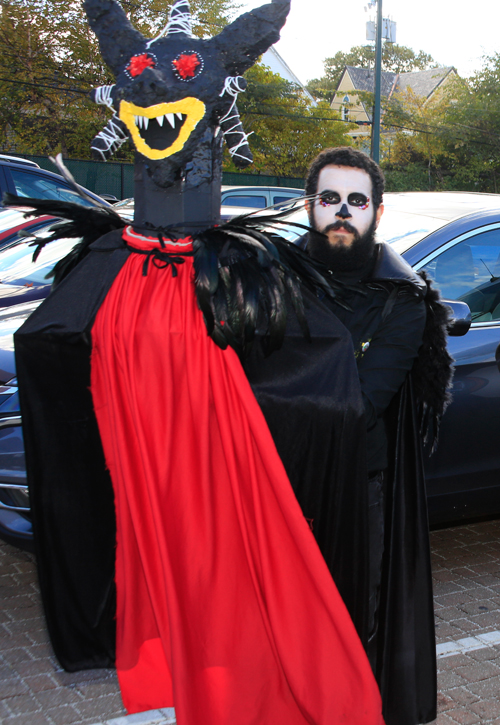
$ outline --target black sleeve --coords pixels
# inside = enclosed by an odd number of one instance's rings
[[[401,288],[398,294],[393,309],[375,333],[366,352],[358,358],[358,369],[368,430],[373,427],[386,410],[394,396],[400,388],[416,357],[421,344],[426,318],[426,309],[424,300]]]

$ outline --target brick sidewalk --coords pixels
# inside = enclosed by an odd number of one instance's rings
[[[60,668],[51,650],[42,613],[35,574],[34,557],[0,541],[0,594],[2,605],[0,612],[0,721],[3,725],[47,725],[92,724],[100,720],[117,717],[125,714],[121,702],[116,676],[113,670],[94,670],[68,674]]]
[[[435,725],[500,725],[500,528],[500,522],[488,522],[431,533],[435,585],[436,631],[439,655],[438,663],[439,715]],[[115,673],[111,670],[95,670],[67,674],[57,664],[48,642],[36,584],[33,556],[0,542],[0,595],[2,603],[0,614],[0,722],[4,725],[132,725],[165,725],[172,722],[171,714],[165,711],[126,717],[121,702]],[[458,654],[448,655],[454,648]]]
[[[438,645],[448,642],[464,642],[464,651],[458,654],[438,659],[439,714],[436,725],[472,725],[476,723],[500,725],[500,644],[468,651],[466,647],[474,647],[474,637],[500,631],[500,521],[495,521],[433,532],[431,538],[433,557],[434,591],[438,652],[443,648]],[[500,633],[489,639],[500,641]]]

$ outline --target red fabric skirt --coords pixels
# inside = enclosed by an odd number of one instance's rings
[[[117,669],[124,705],[130,713],[175,705],[178,725],[377,725],[382,722],[380,695],[357,634],[297,502],[263,416],[233,349],[220,350],[208,336],[194,293],[192,256],[176,267],[158,268],[151,259],[144,277],[145,256],[133,253],[122,268],[98,313],[92,332],[93,343],[91,388],[106,459],[114,486],[117,527],[116,572],[117,600]],[[133,245],[143,249],[158,248],[158,243],[134,238]],[[191,247],[168,245],[174,255]]]

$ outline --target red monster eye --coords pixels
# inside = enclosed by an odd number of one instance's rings
[[[154,58],[150,54],[145,53],[131,57],[130,64],[126,67],[126,71],[133,77],[140,75],[146,68],[151,67],[155,67],[156,63]]]
[[[182,80],[190,80],[200,73],[203,67],[203,61],[199,54],[192,52],[185,52],[178,55],[172,62],[176,76]]]

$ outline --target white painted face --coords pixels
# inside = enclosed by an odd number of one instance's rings
[[[371,199],[372,193],[372,183],[369,174],[362,169],[335,165],[329,165],[322,168],[319,175],[317,191],[318,195],[314,201],[313,210],[315,225],[318,230],[326,234],[331,245],[337,245],[350,246],[356,237],[355,230],[360,237],[367,232],[374,218],[374,206]],[[382,204],[377,211],[377,225],[383,210]]]

